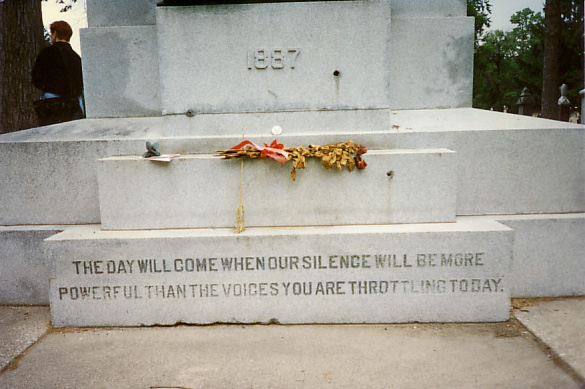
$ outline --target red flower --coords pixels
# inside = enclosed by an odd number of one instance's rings
[[[355,159],[357,169],[361,170],[365,169],[367,165],[366,161],[361,158],[362,157],[357,156],[353,158]]]
[[[367,153],[367,148],[364,146],[362,146],[360,145],[357,150],[356,154],[359,156],[363,154]]]
[[[265,142],[263,147],[255,144],[255,143],[246,140],[235,146],[230,149],[239,149],[246,145],[251,145],[255,149],[261,152],[261,158],[268,157],[273,159],[283,164],[288,161],[289,156],[287,152],[283,150],[285,145],[278,143],[275,139],[269,147]]]

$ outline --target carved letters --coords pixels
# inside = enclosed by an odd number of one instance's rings
[[[260,48],[262,49],[252,49],[247,52],[247,66],[249,70],[262,70],[271,68],[276,70],[283,69],[295,69],[298,57],[300,53],[300,49],[293,48],[291,49],[282,49],[278,48],[269,50],[269,49]]]

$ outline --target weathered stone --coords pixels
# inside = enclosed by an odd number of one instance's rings
[[[184,116],[83,120],[2,135],[0,143],[0,177],[3,183],[0,188],[0,225],[23,224],[59,224],[100,223],[96,160],[113,156],[138,156],[145,152],[145,141],[159,141],[161,153],[208,154],[217,149],[227,149],[241,142],[243,132],[246,138],[258,143],[270,142],[276,138],[287,146],[333,143],[350,140],[364,145],[371,149],[416,149],[447,148],[457,152],[457,215],[581,212],[585,211],[585,130],[581,125],[471,109],[445,109],[447,110],[299,112],[198,115],[192,118]],[[270,132],[277,124],[284,130],[277,138]]]
[[[390,23],[390,2],[383,0],[366,1],[261,3],[210,6],[206,7],[157,7],[157,22],[161,77],[161,98],[163,114],[184,113],[190,109],[198,113],[223,112],[263,112],[318,109],[388,108],[388,84],[390,75],[388,67]]]
[[[578,296],[585,295],[585,270],[583,253],[585,253],[585,214],[558,214],[493,216],[492,218],[511,228],[515,231],[514,236],[514,257],[509,278],[512,297],[545,297]]]
[[[473,20],[465,16],[465,5],[459,0],[411,4],[404,1],[396,2],[395,11],[388,0],[347,1],[291,2],[174,7],[156,7],[153,0],[142,0],[137,2],[90,2],[87,9],[90,28],[83,31],[84,63],[88,117],[120,117],[183,113],[190,110],[196,113],[225,112],[262,112],[319,109],[391,108],[398,109],[458,107],[471,105]],[[136,83],[127,74],[147,78]],[[160,59],[160,83],[157,62],[152,58]]]
[[[450,18],[420,18],[392,19],[390,38],[390,52],[387,58],[390,75],[388,90],[389,99],[388,106],[392,109],[400,110],[405,109],[471,107],[473,79],[473,19],[465,17],[454,17]]]
[[[478,110],[430,110],[426,111],[393,111],[392,123],[402,128],[416,128],[416,131],[447,132],[453,136],[458,160],[457,215],[584,212],[585,208],[585,126],[521,116]]]
[[[49,305],[48,283],[53,264],[45,254],[43,240],[63,230],[66,226],[0,226],[0,305]]]
[[[230,322],[337,323],[502,321],[508,319],[510,290],[506,275],[509,269],[513,240],[513,231],[495,221],[467,218],[456,223],[414,224],[410,225],[252,228],[238,235],[230,229],[198,229],[143,231],[103,231],[91,226],[73,228],[48,240],[55,263],[55,278],[51,280],[51,308],[54,326],[147,325],[157,324]]]
[[[168,163],[151,161],[138,157],[114,157],[98,161],[98,172],[102,229],[143,229],[228,227],[233,226],[240,199],[240,182],[243,182],[243,201],[246,226],[285,226],[449,222],[455,221],[456,178],[455,173],[455,153],[445,149],[433,150],[409,150],[371,151],[363,156],[368,165],[366,169],[349,172],[346,168],[327,171],[318,158],[308,158],[306,168],[297,170],[297,180],[291,180],[292,161],[283,165],[270,159],[245,159],[242,179],[240,175],[241,159],[224,160],[212,155],[186,155]]]
[[[392,17],[401,19],[404,18],[430,18],[453,17],[463,17],[467,16],[466,0],[443,0],[439,1],[435,0],[419,0],[415,1],[407,0],[391,0],[392,10]]]
[[[219,321],[346,322],[505,320],[510,295],[557,295],[582,293],[583,214],[585,206],[584,126],[470,109],[430,109],[471,106],[473,20],[466,17],[465,0],[418,1],[384,0],[223,5],[196,7],[155,7],[156,0],[88,0],[90,28],[82,32],[88,119],[0,136],[0,222],[11,237],[2,241],[9,278],[1,278],[0,293],[11,298],[26,285],[25,300],[40,301],[47,266],[57,264],[51,297],[56,325],[140,324]],[[238,203],[239,161],[218,161],[220,168],[175,171],[206,160],[204,155],[239,144],[243,136],[257,143],[278,141],[288,146],[354,141],[369,147],[367,171],[320,173],[318,163],[298,172],[297,182],[290,181],[288,168],[257,160],[246,164],[257,185],[245,188],[246,225],[275,225],[270,217],[294,219],[296,224],[355,223],[359,226],[249,228],[240,236],[218,226],[232,224]],[[343,255],[350,268],[267,272],[252,271],[195,273],[196,259],[220,256],[233,258],[268,257],[299,258],[321,256],[335,266]],[[73,227],[51,240],[51,257],[39,253],[47,230],[32,225],[100,223],[97,163],[138,162],[146,141],[159,143],[161,153],[190,154],[165,167],[149,162],[147,175],[102,171],[103,192],[117,193],[114,199],[102,194],[103,226]],[[478,267],[392,266],[385,280],[376,269],[350,267],[356,260],[383,252],[423,261],[431,253],[450,254],[481,253]],[[256,295],[241,299],[189,298],[183,284],[209,285],[255,289]],[[122,262],[140,260],[162,272],[123,275]],[[172,228],[198,226],[208,229],[141,231],[99,231],[103,228]],[[119,274],[70,274],[71,269],[95,269],[98,262]],[[330,295],[298,297],[291,288],[302,288],[305,283]],[[362,178],[393,170],[390,186],[375,186],[377,178],[366,182]],[[404,159],[396,169],[382,169],[377,160],[390,156]],[[124,290],[154,294],[152,299],[117,299]],[[199,184],[228,189],[204,199]],[[438,154],[412,150],[449,149],[437,164],[429,164]],[[386,224],[418,221],[421,214],[429,221],[451,221],[433,224]],[[280,296],[262,296],[262,285],[272,292],[272,282]],[[112,177],[118,177],[121,187],[133,189],[126,194],[114,187]],[[512,227],[517,230],[511,274]],[[393,295],[378,293],[387,285],[397,285]],[[181,272],[165,272],[168,265],[185,266]],[[91,287],[91,298],[83,300],[81,289]],[[132,192],[146,189],[151,194],[144,199]],[[276,180],[284,190],[276,195],[272,190]],[[184,301],[173,301],[173,295],[184,292]],[[302,186],[309,184],[322,190],[313,193]],[[492,284],[498,287],[494,296],[487,293]],[[455,214],[488,216],[452,218]],[[212,286],[198,291],[214,293]],[[119,208],[106,210],[111,201]],[[302,200],[293,197],[302,189]]]
[[[136,26],[151,25],[156,25],[156,14],[155,16],[156,5],[159,0],[86,0],[87,6],[88,27]]]
[[[126,26],[124,27],[108,27],[81,29],[81,36],[83,51],[83,66],[86,112],[87,118],[100,117],[119,117],[160,116],[161,112],[160,103],[160,90],[156,26]]]

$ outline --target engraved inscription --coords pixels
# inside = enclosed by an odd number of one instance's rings
[[[164,258],[120,259],[87,259],[70,261],[70,270],[79,280],[79,284],[61,285],[57,288],[59,300],[79,301],[232,298],[236,297],[265,298],[302,296],[383,295],[425,294],[430,295],[469,294],[502,294],[505,289],[503,276],[483,274],[484,269],[492,262],[487,252],[473,252],[455,252],[367,253],[311,255],[201,256],[188,256]],[[242,273],[265,273],[266,275],[247,280],[238,275],[238,281],[216,278],[223,273]],[[454,268],[467,269],[464,273],[443,274],[445,270]],[[323,281],[315,272],[329,274]],[[105,283],[96,283],[97,278],[108,278]],[[287,281],[277,279],[283,274],[288,274]],[[426,271],[418,275],[417,268]],[[126,278],[135,274],[139,278]]]
[[[297,59],[300,53],[300,49],[293,48],[291,49],[281,49],[283,48],[267,49],[261,48],[247,51],[247,66],[251,71],[252,69],[263,70],[270,68],[277,70],[286,68],[295,69]]]
[[[190,284],[128,285],[103,285],[58,287],[59,300],[108,300],[159,299],[198,299],[224,297],[266,297],[287,296],[352,295],[440,294],[455,294],[500,293],[504,292],[503,283],[503,278],[498,277],[492,278],[451,278],[414,280],[408,279],[362,280],[300,281],[288,282],[271,282]]]
[[[484,267],[485,253],[481,252],[470,252],[468,253],[431,253],[401,254],[379,254],[315,255],[257,256],[243,256],[235,257],[229,256],[182,258],[166,259],[152,258],[125,260],[80,260],[72,261],[72,269],[76,275],[128,274],[137,273],[176,273],[250,271],[302,270],[364,269],[377,268],[381,269],[444,267]]]

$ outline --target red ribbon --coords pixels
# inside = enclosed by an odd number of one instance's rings
[[[269,147],[265,142],[264,147],[256,144],[250,141],[246,140],[235,146],[230,149],[234,150],[239,149],[246,145],[251,145],[255,149],[261,152],[261,158],[269,157],[283,164],[288,161],[289,155],[284,149],[284,145],[279,143],[275,139]]]

